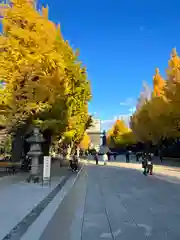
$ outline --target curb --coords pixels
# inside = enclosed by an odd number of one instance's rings
[[[0,181],[2,181],[10,176],[2,176],[4,177],[0,177]]]
[[[85,164],[82,164],[81,168],[78,172],[73,182],[72,187],[73,187],[75,183],[78,179],[81,173],[84,169],[85,168]]]
[[[35,221],[45,209],[49,204],[55,197],[60,191],[68,180],[73,176],[73,173],[69,173],[68,175],[64,177],[62,181],[43,199],[39,204],[32,209],[30,213],[28,213],[12,230],[1,240],[18,240],[25,234],[28,229]],[[79,177],[84,168],[84,163],[81,167],[74,180],[72,186],[72,188]]]
[[[70,192],[75,190],[74,189],[76,186],[77,188],[76,184],[78,185],[82,175],[84,176],[83,166],[80,172],[80,169],[78,174],[73,174],[73,175],[67,182],[63,187],[62,189],[55,197],[52,201],[41,214],[36,220],[29,228],[25,234],[19,239],[24,240],[30,240],[41,239],[44,232],[48,226],[51,221],[57,213],[58,210],[65,201],[66,203],[66,199],[70,196],[68,195],[72,193]],[[50,239],[52,238],[54,237],[50,237]],[[69,207],[67,206],[66,206],[67,208]]]

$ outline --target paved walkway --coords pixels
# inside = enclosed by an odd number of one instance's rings
[[[171,180],[175,181],[179,179],[180,181],[180,165],[178,164],[175,165],[177,166],[172,165],[176,163],[169,161],[168,162],[167,166],[166,163],[161,163],[160,160],[155,159],[155,161],[153,160],[154,165],[153,170],[155,175],[161,177],[169,175],[168,176],[170,177],[168,179],[169,181],[171,176]],[[135,156],[131,156],[131,161],[128,163],[126,163],[126,160],[124,155],[121,155],[117,156],[116,160],[113,159],[107,163],[109,165],[107,166],[126,168],[130,169],[134,169],[138,170],[142,172],[142,165],[141,161],[137,162]],[[95,164],[95,161],[94,161],[92,156],[90,156],[88,160],[85,160],[83,161],[84,163]],[[101,156],[100,158],[99,165],[104,165],[104,163],[101,159]]]
[[[20,173],[16,175],[6,176],[0,179],[0,239],[2,239],[10,233],[11,237],[6,239],[21,239],[16,236],[21,236],[26,231],[29,226],[38,216],[44,208],[58,191],[64,183],[66,179],[71,173],[65,168],[59,168],[59,165],[54,164],[52,168],[52,173],[51,186],[47,185],[43,186],[41,183],[37,184],[32,183],[28,183],[25,181],[29,173]]]
[[[88,165],[83,171],[75,185],[64,199],[39,239],[42,240],[47,240],[51,239],[56,240],[92,240],[106,239],[143,240],[147,239],[152,240],[176,240],[180,239],[180,210],[179,206],[180,198],[180,182],[175,183],[168,181],[168,176],[164,179],[160,179],[156,176],[151,176],[145,177],[141,172],[131,168],[114,167],[108,166],[100,166]]]

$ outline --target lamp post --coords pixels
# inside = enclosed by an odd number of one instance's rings
[[[33,135],[26,140],[30,145],[30,149],[28,153],[27,154],[31,159],[31,171],[30,175],[27,180],[28,182],[32,182],[36,183],[39,182],[40,178],[39,160],[39,157],[43,154],[41,150],[41,145],[44,141],[44,139],[38,128],[34,128],[33,133]]]

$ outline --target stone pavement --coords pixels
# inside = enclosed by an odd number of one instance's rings
[[[27,177],[27,173],[20,173],[16,175],[7,176],[0,179],[0,239],[20,239],[20,236],[22,236],[29,226],[38,216],[42,211],[58,192],[68,177],[68,173],[70,175],[72,174],[65,168],[60,168],[53,164],[52,173],[51,186],[42,186],[42,184],[27,183],[25,180]]]
[[[42,234],[44,230],[47,226],[56,212],[59,207],[59,206],[63,200],[67,195],[74,185],[74,184],[78,178],[78,174],[73,174],[67,181],[63,186],[62,188],[49,204],[47,206],[37,219],[36,219],[22,236],[20,239],[23,240],[32,240],[40,239]],[[54,235],[54,232],[53,235],[51,233],[50,239],[53,239]]]
[[[180,239],[180,210],[179,206],[180,198],[180,181],[176,184],[160,179],[156,175],[146,177],[140,172],[135,169],[118,167],[87,165],[78,180],[59,206],[40,238],[33,238],[33,240],[47,240],[51,239],[56,240],[93,240],[106,239],[143,240],[147,239],[152,240],[176,240]],[[166,176],[167,180],[170,177]]]
[[[0,178],[1,178],[8,175],[6,171],[4,169],[0,169]]]

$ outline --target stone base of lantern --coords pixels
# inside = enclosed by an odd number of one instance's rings
[[[32,159],[31,172],[27,180],[27,182],[39,183],[40,179],[40,175],[39,160],[39,156],[33,156]]]
[[[39,183],[40,181],[40,176],[36,175],[33,175],[31,173],[27,179],[27,182],[30,183]]]

